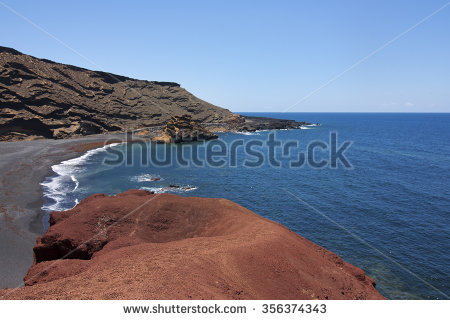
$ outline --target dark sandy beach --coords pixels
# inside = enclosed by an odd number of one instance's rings
[[[77,157],[89,149],[100,147],[108,140],[122,140],[124,134],[96,135],[65,140],[45,140],[6,142],[0,142],[0,237],[0,288],[23,286],[23,278],[33,262],[33,247],[36,242],[36,238],[44,233],[43,218],[45,213],[41,208],[43,204],[43,190],[40,184],[48,176],[53,174],[51,166],[65,160]]]

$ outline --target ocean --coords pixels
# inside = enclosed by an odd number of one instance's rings
[[[318,126],[307,126],[299,130],[283,130],[248,133],[221,133],[215,147],[210,148],[216,154],[207,161],[196,161],[206,154],[206,143],[194,143],[172,146],[149,144],[145,146],[120,144],[89,151],[81,157],[53,166],[55,174],[43,182],[45,201],[44,210],[68,210],[85,197],[95,193],[115,194],[132,188],[175,193],[185,196],[197,196],[229,199],[267,218],[278,222],[314,242],[336,253],[346,261],[362,269],[376,281],[378,290],[389,299],[447,299],[450,294],[450,160],[450,114],[344,113],[241,113],[247,115],[289,119],[321,124]],[[337,149],[347,143],[347,147],[333,166],[331,133],[335,133]],[[266,143],[272,135],[280,145],[271,153]],[[285,154],[287,142],[298,144]],[[158,157],[171,155],[171,161],[161,161]],[[125,162],[110,164],[104,162],[118,162],[121,153]],[[242,141],[243,147],[233,145],[237,141]],[[315,144],[313,156],[308,150]],[[263,158],[259,158],[254,150],[259,150]],[[301,152],[306,156],[301,166]],[[176,158],[187,158],[187,163]]]

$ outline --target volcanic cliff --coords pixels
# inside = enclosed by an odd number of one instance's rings
[[[174,116],[190,116],[194,122],[204,124],[211,131],[247,131],[281,129],[295,129],[308,123],[289,120],[242,116],[199,99],[181,87],[178,83],[138,80],[101,71],[94,71],[38,58],[23,54],[13,49],[0,46],[0,141],[46,138],[59,139],[86,135],[147,128],[156,129],[165,125]]]
[[[166,126],[152,138],[152,141],[159,143],[179,143],[184,142],[203,141],[215,139],[219,137],[214,134],[200,124],[192,120],[192,116],[185,115],[179,117],[175,116],[171,118],[171,120],[167,122]]]
[[[188,198],[170,194],[155,194],[140,190],[130,190],[116,196],[92,195],[69,211],[52,213],[50,220],[51,225],[46,234],[39,238],[34,249],[35,261],[24,280],[26,285],[22,288],[0,290],[0,296],[6,299],[383,299],[376,289],[374,281],[360,269],[345,262],[335,254],[309,241],[279,224],[266,219],[230,201],[222,199]]]
[[[196,97],[181,87],[178,83],[139,80],[100,71],[93,71],[44,59],[39,59],[19,52],[10,48],[0,47],[0,140],[44,138],[64,138],[79,135],[96,134],[165,124],[171,117],[188,114],[196,121],[207,123],[225,123],[234,116],[229,110],[215,106]]]

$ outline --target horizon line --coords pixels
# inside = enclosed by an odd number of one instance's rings
[[[431,111],[427,112],[421,111],[307,111],[293,112],[287,111],[289,112],[277,111],[231,111],[230,109],[231,112],[236,113],[278,113],[282,114],[297,113],[377,113],[381,114],[385,113],[396,114],[450,114],[450,111],[437,111],[435,112]]]

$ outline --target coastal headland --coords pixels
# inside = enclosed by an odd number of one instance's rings
[[[51,213],[50,227],[34,248],[34,262],[25,279],[25,287],[0,291],[5,299],[384,299],[374,287],[374,281],[360,269],[345,262],[335,254],[309,241],[279,224],[264,218],[230,201],[223,199],[193,198],[167,194],[155,194],[142,190],[131,190],[114,196],[99,194],[88,197],[71,210]]]
[[[100,71],[94,71],[30,56],[13,49],[0,46],[0,141],[31,140],[46,138],[51,139],[63,139],[96,134],[115,133],[130,130],[156,130],[166,125],[173,116],[188,116],[195,122],[207,126],[210,131],[250,131],[272,129],[289,129],[298,128],[307,122],[256,117],[245,117],[199,99],[176,83],[171,82],[149,81],[135,79]]]

